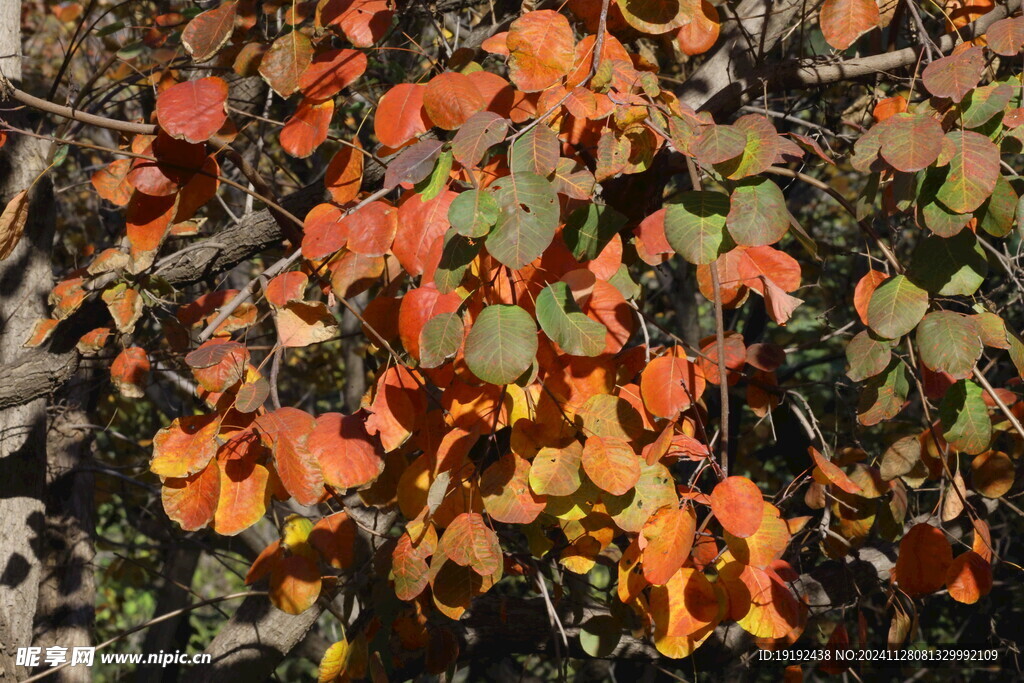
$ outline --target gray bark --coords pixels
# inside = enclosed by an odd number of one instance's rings
[[[90,423],[96,394],[91,372],[84,370],[59,392],[57,404],[52,411],[47,436],[47,486],[45,495],[46,517],[42,548],[43,572],[40,585],[35,627],[35,645],[41,647],[58,646],[71,648],[91,645],[95,616],[95,578],[93,574],[94,544],[94,474],[84,466],[89,462],[92,431],[80,427]],[[51,675],[53,683],[83,683],[91,679],[89,668],[69,667]]]
[[[0,618],[4,623],[0,632],[5,634],[4,648],[9,654],[31,643],[41,573],[40,546],[45,524],[44,492],[46,459],[46,399],[38,398],[21,405],[0,409],[0,525]],[[0,366],[13,362],[22,354],[22,346],[38,318],[47,316],[47,296],[53,285],[50,258],[55,223],[52,188],[46,177],[32,184],[46,166],[47,143],[21,136],[12,136],[0,151],[0,201],[4,206],[18,192],[31,186],[28,221],[22,239],[8,258],[0,262]],[[20,3],[15,0],[0,0],[0,66],[8,76],[20,75],[19,54]],[[5,116],[13,120],[17,113]]]

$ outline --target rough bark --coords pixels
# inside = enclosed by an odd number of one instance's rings
[[[85,467],[90,459],[92,431],[80,427],[88,423],[97,397],[90,371],[82,371],[57,394],[57,404],[52,410],[47,436],[47,486],[45,495],[46,517],[42,547],[43,573],[40,585],[35,627],[35,645],[41,647],[58,646],[71,648],[91,645],[95,616],[95,579],[93,574],[94,542],[94,474]],[[52,674],[53,683],[83,683],[91,679],[89,669],[81,667],[71,667]]]
[[[43,536],[45,513],[43,498],[46,458],[46,399],[37,398],[21,405],[0,409],[0,595],[0,617],[4,622],[8,640],[2,644],[9,654],[31,643],[40,576],[40,542]],[[31,186],[28,220],[24,235],[12,254],[0,264],[0,367],[16,361],[36,320],[47,315],[46,298],[52,286],[50,255],[54,232],[54,210],[52,189],[46,177],[32,184],[45,167],[46,144],[30,138],[13,136],[0,151],[0,202],[4,205],[18,192]],[[15,32],[5,31],[0,46],[0,55],[16,55],[20,49],[18,34],[20,4],[14,0],[0,0],[0,25],[7,25],[13,11]],[[12,60],[6,59],[4,69],[13,71]]]

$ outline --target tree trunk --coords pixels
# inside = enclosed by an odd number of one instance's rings
[[[35,645],[44,648],[51,646],[71,648],[91,645],[95,614],[95,584],[93,572],[94,544],[94,474],[82,468],[89,461],[92,432],[82,426],[90,424],[96,397],[91,371],[83,370],[59,392],[57,405],[50,420],[47,437],[47,473],[45,533],[42,546],[43,574],[41,578],[35,626]],[[52,683],[77,683],[91,680],[90,669],[83,667],[70,667],[51,675]]]
[[[39,398],[25,404],[0,411],[0,552],[0,616],[6,623],[9,641],[3,644],[10,653],[31,643],[40,576],[40,546],[44,531],[45,512],[43,499],[46,461],[46,398]],[[49,180],[44,178],[35,184],[30,194],[29,216],[24,235],[12,254],[0,264],[0,364],[8,364],[19,355],[37,319],[48,316],[46,300],[52,285],[50,255],[54,232],[53,192]],[[13,134],[0,152],[0,200],[5,206],[16,193],[29,187],[45,167],[46,143]],[[12,0],[0,0],[0,26],[8,26],[9,5],[19,6]],[[0,42],[0,54],[11,54],[14,46]]]

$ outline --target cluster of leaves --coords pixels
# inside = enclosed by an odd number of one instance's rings
[[[162,317],[164,343],[192,370],[204,411],[179,417],[155,435],[150,470],[161,478],[164,510],[185,529],[236,535],[265,516],[272,499],[328,508],[353,488],[367,506],[398,506],[403,522],[375,561],[403,603],[396,637],[413,652],[450,636],[427,633],[433,612],[456,620],[507,575],[531,572],[518,547],[581,575],[609,557],[619,568],[612,633],[646,633],[666,657],[688,657],[723,621],[735,622],[767,648],[796,641],[806,625],[808,608],[791,586],[799,573],[783,557],[795,537],[821,534],[823,553],[839,558],[876,536],[900,543],[891,591],[917,597],[946,587],[953,600],[972,604],[991,589],[993,555],[986,525],[966,499],[973,493],[997,499],[1014,484],[1014,462],[995,445],[1019,440],[1020,397],[1010,388],[993,388],[977,366],[984,350],[1005,351],[1024,373],[1024,341],[976,296],[990,268],[981,237],[1007,238],[1020,211],[1018,180],[1001,161],[1024,145],[1021,74],[989,78],[995,56],[1015,56],[1024,45],[1021,17],[992,25],[985,45],[967,43],[925,67],[920,82],[930,97],[884,99],[848,163],[868,180],[858,219],[867,236],[879,240],[866,217],[875,210],[919,234],[907,268],[885,246],[852,295],[863,328],[848,344],[849,378],[863,384],[858,419],[864,427],[890,422],[907,407],[912,387],[941,405],[923,430],[900,434],[879,459],[858,448],[800,454],[811,476],[804,502],[825,514],[819,529],[809,516],[789,516],[748,477],[730,476],[715,453],[708,395],[742,382],[753,414],[766,417],[783,399],[776,371],[787,362],[784,349],[727,330],[692,347],[667,331],[670,346],[649,345],[639,274],[679,256],[695,267],[699,290],[715,305],[734,310],[754,296],[772,321],[784,326],[801,304],[802,264],[777,244],[790,234],[813,254],[814,244],[792,215],[775,177],[800,175],[786,166],[810,157],[836,164],[813,138],[779,132],[764,114],[746,114],[726,124],[685,105],[659,82],[656,67],[625,46],[638,35],[671,37],[690,56],[711,49],[718,35],[717,11],[708,3],[568,2],[570,12],[528,11],[474,50],[458,49],[431,79],[390,86],[375,104],[375,153],[345,140],[325,169],[329,200],[310,210],[292,247],[302,252],[295,268],[262,281],[262,304],[247,302],[248,291],[215,290]],[[226,79],[211,77],[162,83],[155,104],[155,134],[134,136],[129,153],[92,176],[97,193],[125,211],[127,250],[109,248],[53,289],[53,319],[40,322],[30,344],[38,345],[85,302],[98,280],[118,334],[131,335],[144,310],[158,303],[146,286],[167,240],[198,234],[198,214],[219,190],[224,152],[236,135]],[[329,138],[336,97],[368,72],[370,48],[386,37],[396,9],[384,0],[329,0],[293,7],[284,14],[290,29],[267,44],[250,35],[257,21],[255,2],[227,2],[158,32],[162,40],[178,40],[196,62],[222,58],[227,47],[238,75],[259,74],[278,96],[298,99],[279,136],[280,148],[297,159],[309,156]],[[303,348],[338,336],[334,307],[368,291],[372,297],[358,318],[380,366],[358,412],[348,415],[277,406],[265,364],[282,348]],[[357,564],[358,524],[343,510],[315,520],[293,516],[249,571],[249,582],[269,577],[272,602],[285,612],[302,613]],[[678,187],[655,212],[601,201],[602,185],[651,170],[659,155],[681,159]],[[941,521],[968,513],[976,533],[973,548],[955,556],[943,530],[921,521],[904,532],[909,495],[928,480],[945,482]],[[826,0],[820,27],[829,44],[842,50],[883,21],[873,0]],[[389,635],[378,619],[327,652],[321,681],[366,672],[369,640]],[[123,396],[141,397],[151,361],[139,345],[119,353],[110,374]],[[274,319],[276,350],[257,363],[243,341],[263,307]],[[364,164],[388,158],[380,192],[363,191]],[[891,641],[904,641],[913,620],[897,599]],[[82,337],[82,352],[100,350],[112,331],[103,327]]]

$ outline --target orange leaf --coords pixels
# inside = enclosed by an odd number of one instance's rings
[[[825,40],[835,49],[844,50],[848,48],[864,33],[880,25],[881,19],[878,6],[875,0],[825,0],[820,13],[819,24]]]
[[[119,393],[126,398],[142,398],[144,394],[144,389],[150,369],[150,362],[144,349],[133,346],[125,349],[116,357],[111,366],[111,379]]]
[[[529,11],[510,24],[506,43],[509,53],[509,75],[512,82],[523,92],[535,92],[544,90],[556,83],[572,69],[574,60],[574,41],[572,29],[566,17],[552,10]]]
[[[131,184],[127,181],[127,176],[132,164],[132,159],[125,158],[116,160],[94,172],[91,177],[91,183],[101,197],[118,206],[126,206],[131,197],[133,189]]]
[[[439,541],[437,551],[461,566],[468,566],[482,576],[489,576],[499,569],[503,560],[503,556],[497,535],[489,528],[481,515],[474,513],[464,513],[457,516],[447,528]]]
[[[271,448],[277,472],[287,492],[303,505],[312,505],[318,502],[323,493],[323,476],[318,462],[309,450],[308,441],[315,424],[314,418],[306,412],[290,407],[284,407],[256,418],[256,426],[264,443]]]
[[[485,470],[480,478],[480,491],[486,511],[495,521],[513,524],[528,524],[537,518],[545,508],[545,498],[534,493],[529,486],[530,462],[510,451]]]
[[[755,637],[776,639],[785,637],[795,630],[803,628],[803,611],[801,605],[783,581],[774,571],[761,569],[736,562],[728,562],[720,570],[719,579],[728,593],[729,603],[729,618],[734,619],[740,627]]]
[[[324,561],[330,566],[339,569],[347,569],[353,565],[357,538],[357,524],[351,520],[346,512],[339,512],[324,517],[315,524],[309,535],[308,541],[319,553]]]
[[[711,493],[710,500],[712,511],[727,531],[737,538],[747,538],[753,535],[761,526],[764,510],[764,501],[761,491],[754,482],[742,476],[731,476],[717,484]]]
[[[693,544],[696,522],[696,515],[691,507],[680,508],[671,506],[662,508],[653,514],[644,525],[641,533],[640,542],[642,553],[643,572],[646,580],[655,585],[667,583],[687,559]]]
[[[486,102],[473,81],[468,75],[456,72],[445,72],[434,77],[427,83],[423,99],[423,105],[431,121],[437,126],[446,130],[457,130],[473,115],[484,109]]]
[[[286,122],[280,133],[280,142],[283,149],[289,154],[298,158],[308,157],[326,139],[334,110],[334,101],[329,99],[322,102],[316,102],[310,99],[304,99],[299,104],[295,112]]]
[[[298,81],[299,88],[306,97],[315,101],[324,101],[332,97],[359,78],[365,72],[367,65],[367,57],[361,52],[349,49],[327,51],[316,56],[301,74]]]
[[[321,589],[321,579],[319,569],[316,562],[303,555],[297,554],[281,557],[270,571],[270,599],[277,608],[289,614],[298,615],[313,606],[319,596]]]
[[[166,478],[161,489],[163,507],[169,518],[177,522],[184,531],[194,531],[204,527],[212,520],[219,496],[219,470],[214,462],[209,464],[202,470],[185,478]]]
[[[690,22],[680,28],[675,36],[680,49],[686,55],[696,55],[704,53],[711,49],[719,37],[720,29],[719,16],[716,8],[706,0],[700,0],[700,12],[695,12]]]
[[[912,596],[934,592],[945,584],[947,571],[953,561],[951,545],[942,530],[925,523],[919,523],[910,529],[904,536],[900,543],[897,561],[892,575],[900,589]]]
[[[325,413],[317,418],[315,426],[309,438],[309,450],[319,462],[326,483],[341,490],[364,486],[374,481],[384,469],[383,452],[377,439],[370,436],[366,431],[364,414],[344,415],[337,413]]]
[[[822,484],[831,484],[850,494],[859,494],[863,493],[862,487],[855,483],[847,474],[831,461],[823,456],[819,451],[812,446],[808,449],[816,466],[815,479]]]
[[[252,526],[264,516],[270,496],[270,472],[259,461],[267,451],[251,431],[245,431],[235,436],[220,448],[217,458],[220,474],[219,496],[213,522],[213,530],[220,535],[233,536]]]
[[[980,555],[971,549],[953,559],[946,573],[945,583],[951,597],[959,602],[966,604],[974,604],[982,597],[988,594],[992,587],[992,572],[991,565]]]
[[[789,543],[791,536],[786,522],[781,518],[779,510],[772,504],[764,502],[761,522],[754,534],[745,538],[737,537],[725,530],[724,537],[729,550],[738,562],[760,568],[765,568],[782,555]]]
[[[156,98],[156,112],[161,128],[174,138],[183,139],[193,143],[204,142],[214,135],[224,124],[227,119],[228,84],[219,77],[209,77],[192,81],[179,83],[163,91]]]
[[[582,465],[585,472],[600,489],[614,495],[623,495],[635,486],[640,476],[639,458],[627,440],[614,437],[602,437],[594,435],[586,440],[582,454]]]
[[[700,399],[705,387],[705,379],[696,366],[674,352],[652,360],[641,374],[640,389],[646,407],[653,415],[675,421],[681,411],[688,409],[692,404]]]
[[[150,466],[151,471],[161,477],[183,478],[202,471],[217,452],[216,438],[220,425],[216,415],[196,415],[177,418],[171,424],[157,432],[153,440],[154,454]]]
[[[345,204],[354,200],[358,195],[363,175],[364,155],[361,150],[348,145],[342,145],[329,162],[325,172],[324,181],[325,186],[333,201],[338,204]],[[359,147],[357,139],[353,143]]]

